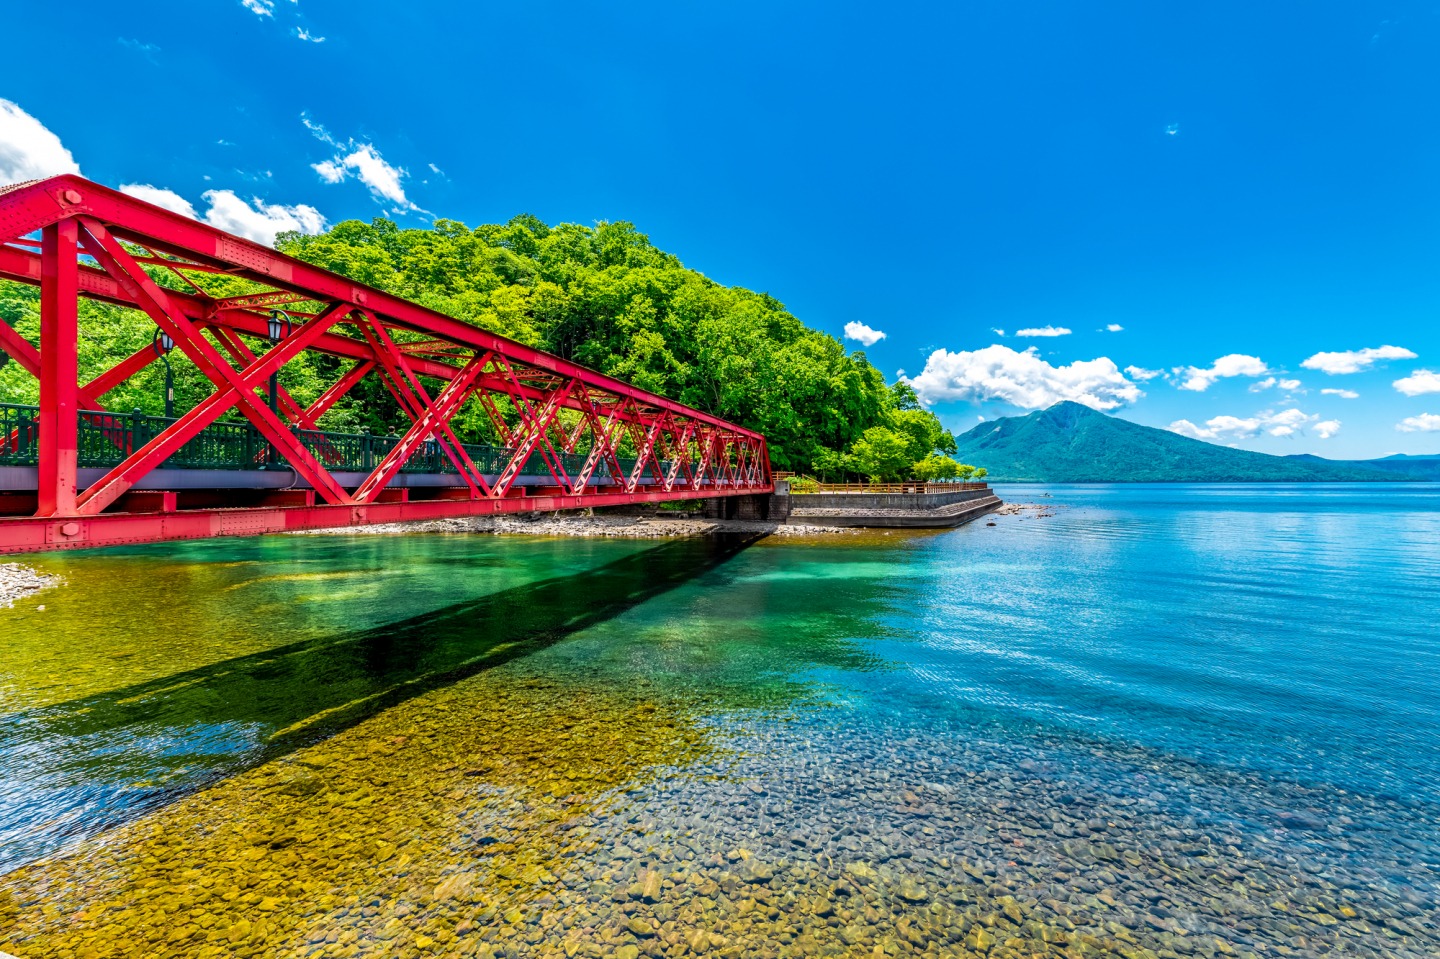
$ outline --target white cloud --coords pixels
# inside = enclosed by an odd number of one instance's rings
[[[202,196],[211,205],[203,218],[210,225],[273,247],[277,233],[292,230],[307,234],[317,234],[327,226],[324,217],[313,207],[306,205],[287,206],[267,203],[257,198],[253,200],[254,205],[247,203],[230,190],[210,190]]]
[[[1315,415],[1308,415],[1297,409],[1293,408],[1274,415],[1268,411],[1260,416],[1263,430],[1273,437],[1283,437],[1292,435],[1304,427],[1318,421],[1319,417]]]
[[[327,160],[311,166],[327,183],[335,184],[342,181],[346,176],[345,168],[332,161]]]
[[[327,183],[334,184],[342,182],[352,174],[368,188],[374,197],[394,205],[394,212],[425,211],[406,197],[403,181],[408,175],[406,170],[389,164],[372,144],[351,140],[342,143],[306,114],[301,114],[301,120],[316,138],[337,148],[334,158],[311,165],[313,170]]]
[[[844,330],[845,338],[857,341],[868,347],[885,338],[887,334],[882,331],[874,329],[863,323],[853,321],[845,323]]]
[[[240,0],[242,6],[259,16],[266,17],[273,17],[275,0]]]
[[[1415,396],[1424,394],[1440,392],[1440,374],[1429,370],[1417,370],[1409,376],[1397,380],[1392,384],[1396,390],[1408,396]]]
[[[294,34],[299,40],[315,43],[321,43],[325,42],[326,38],[322,36],[316,36],[312,34],[304,27],[296,27]]]
[[[1252,435],[1259,425],[1256,419],[1241,419],[1231,416],[1219,416],[1208,420],[1205,427],[1198,426],[1188,419],[1182,419],[1172,422],[1168,428],[1172,432],[1198,440],[1214,440],[1226,433],[1233,433],[1237,435]]]
[[[322,214],[312,206],[268,204],[256,197],[250,204],[229,190],[209,190],[201,198],[210,205],[202,217],[191,203],[174,191],[147,184],[125,184],[120,187],[121,192],[172,211],[204,222],[218,228],[273,247],[277,233],[292,230],[313,235],[324,230],[327,224]]]
[[[992,331],[998,336],[1002,338],[1006,337],[1006,330],[998,328],[993,328]]]
[[[363,144],[342,159],[346,169],[354,170],[357,176],[370,190],[373,194],[406,209],[419,209],[406,196],[401,181],[406,174],[404,170],[388,164],[371,144]]]
[[[1105,331],[1112,332],[1119,332],[1123,331],[1124,327],[1117,323],[1112,323],[1105,326]]]
[[[78,174],[80,170],[69,150],[64,147],[58,136],[14,103],[0,98],[0,186],[63,174]]]
[[[1137,399],[1142,395],[1138,387],[1124,376],[1110,359],[1103,357],[1088,361],[1077,361],[1065,366],[1054,366],[1040,358],[1034,346],[1021,353],[999,344],[971,352],[937,350],[930,355],[922,372],[908,381],[927,405],[943,401],[999,399],[1024,409],[1044,408],[1064,400],[1071,400],[1101,410],[1110,410]]]
[[[1125,367],[1125,372],[1133,379],[1143,382],[1149,381],[1163,375],[1163,370],[1152,370],[1133,365]]]
[[[1382,347],[1339,352],[1318,352],[1302,362],[1304,368],[1317,370],[1330,374],[1351,374],[1365,370],[1379,360],[1410,359],[1416,358],[1417,354],[1408,349],[1387,345]]]
[[[1333,395],[1345,399],[1355,399],[1359,397],[1359,393],[1353,390],[1334,388],[1323,388],[1320,392],[1325,395]]]
[[[1191,366],[1174,369],[1174,373],[1183,379],[1178,385],[1181,390],[1204,391],[1218,379],[1240,376],[1261,376],[1269,372],[1266,364],[1257,357],[1241,354],[1228,354],[1217,359],[1210,368],[1204,369]]]
[[[1268,410],[1247,418],[1241,418],[1227,415],[1210,418],[1202,428],[1187,419],[1176,420],[1168,428],[1172,431],[1195,439],[1233,441],[1257,436],[1264,433],[1274,437],[1289,437],[1311,426],[1321,439],[1328,439],[1340,430],[1341,422],[1334,420],[1321,422],[1319,416],[1293,408],[1279,412]]]
[[[1016,331],[1015,335],[1021,337],[1057,337],[1071,334],[1071,330],[1067,328],[1048,325],[1044,327],[1020,329]]]
[[[1282,390],[1291,392],[1299,390],[1302,384],[1299,379],[1286,379],[1270,376],[1253,384],[1250,388],[1249,392],[1259,392],[1277,386]]]
[[[1440,431],[1440,415],[1434,414],[1422,414],[1406,418],[1396,425],[1396,430],[1404,432],[1433,432]]]
[[[147,184],[122,184],[119,188],[120,192],[179,214],[195,219],[199,218],[193,205],[177,193],[173,191]]]
[[[312,120],[307,113],[302,112],[301,117],[302,122],[305,126],[316,138],[333,145],[339,146],[338,142],[329,133],[324,126]]]

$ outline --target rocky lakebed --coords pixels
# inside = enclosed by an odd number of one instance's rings
[[[953,956],[1160,959],[1191,957],[1347,956],[1422,959],[1440,954],[1435,867],[1418,863],[1397,822],[1431,833],[1437,825],[1396,799],[1381,810],[1361,799],[1321,815],[1328,798],[1303,788],[1078,741],[1016,739],[954,726],[852,728],[835,707],[783,708],[735,727],[700,715],[704,704],[644,682],[623,687],[507,667],[418,698],[332,738],[179,799],[162,810],[0,879],[0,948],[22,957],[500,957],[668,957]]]

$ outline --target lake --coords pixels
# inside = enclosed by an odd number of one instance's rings
[[[0,614],[0,949],[18,956],[1029,956],[1440,956],[1436,908],[1440,871],[1440,486],[999,486],[1003,498],[1044,507],[940,533],[644,541],[474,536],[281,536],[39,556],[34,565],[67,581]]]

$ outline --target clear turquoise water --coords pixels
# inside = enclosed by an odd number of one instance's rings
[[[1054,516],[929,541],[915,549],[913,592],[893,605],[888,622],[911,638],[896,655],[921,682],[904,698],[905,708],[926,709],[935,703],[976,708],[1007,725],[1017,721],[1188,757],[1224,768],[1253,770],[1322,785],[1427,801],[1440,785],[1440,490],[1433,486],[1183,487],[1016,487],[1001,490],[1003,497],[1069,506]]]
[[[830,853],[885,835],[893,808],[863,805],[896,776],[932,789],[959,824],[928,839],[895,823],[913,866],[978,849],[1022,812],[1053,811],[1030,867],[1065,858],[1058,844],[1085,820],[1108,817],[1143,847],[1180,848],[1198,836],[1222,836],[1253,865],[1407,904],[1398,915],[1431,932],[1440,855],[1440,486],[1189,486],[1001,487],[1005,500],[1053,505],[1053,516],[1004,516],[945,533],[749,543],[552,540],[480,537],[278,537],[46,557],[39,563],[69,585],[2,614],[7,639],[0,653],[0,867],[9,870],[140,815],[157,815],[184,793],[269,762],[481,672],[512,670],[562,683],[652,687],[676,698],[726,751],[725,774],[772,783],[761,826],[741,813],[719,822],[695,811],[730,801],[717,766],[700,764],[624,794],[650,821],[710,828],[717,848],[736,841],[729,829]]]

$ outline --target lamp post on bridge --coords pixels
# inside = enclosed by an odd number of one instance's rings
[[[269,313],[267,327],[268,338],[272,345],[276,345],[290,334],[293,325],[290,315],[281,309],[272,309]],[[278,413],[278,368],[269,375],[269,403],[272,413]]]
[[[174,347],[174,341],[164,330],[157,327],[153,340],[152,347],[157,356],[162,360],[165,370],[164,401],[164,416],[168,419],[174,419],[174,392],[173,369],[167,355]]]

